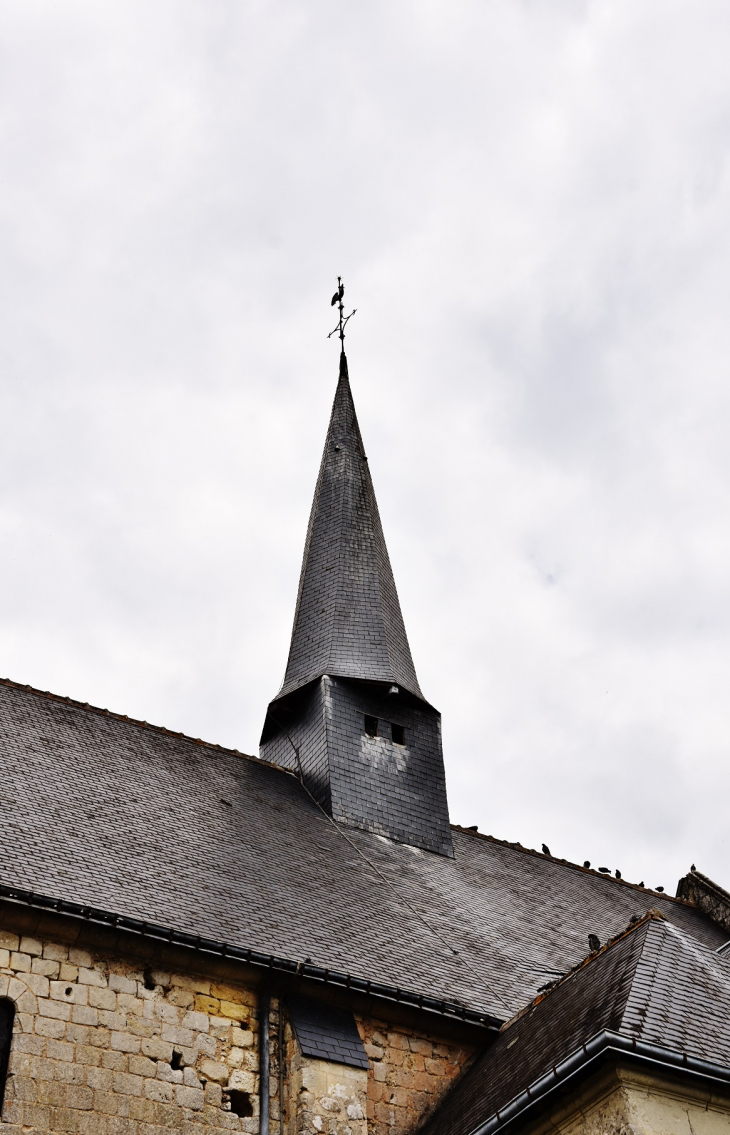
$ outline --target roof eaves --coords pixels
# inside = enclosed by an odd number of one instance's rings
[[[156,924],[65,900],[42,895],[0,883],[0,899],[16,905],[51,913],[140,937],[172,947],[187,949],[203,955],[236,962],[280,974],[301,977],[319,984],[345,989],[357,994],[395,1003],[444,1018],[461,1021],[496,1033],[502,1023],[499,1019],[455,1002],[449,1002],[308,963],[263,953],[246,947],[235,946]]]

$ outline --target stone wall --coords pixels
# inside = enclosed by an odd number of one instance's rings
[[[302,1056],[288,1021],[285,1028],[284,1050],[286,1054],[287,1076],[283,1092],[286,1135],[367,1135],[368,1125],[366,1116],[369,1073],[365,1070]]]
[[[126,962],[98,960],[85,951],[0,931],[0,997],[8,997],[16,1003],[16,1019],[2,1121],[9,1133],[72,1132],[82,1135],[161,1135],[171,1129],[183,1129],[189,1134],[258,1130],[258,1067],[255,993],[184,975],[139,970]],[[249,1095],[252,1117],[240,1117],[231,1111],[230,1090]],[[272,1113],[278,1115],[278,1100],[273,1101]]]
[[[553,1108],[541,1110],[539,1119],[526,1121],[514,1129],[520,1135],[730,1135],[730,1094],[722,1096],[696,1082],[678,1077],[670,1079],[643,1073],[638,1067],[620,1067],[607,1070],[590,1079],[581,1087],[577,1086],[568,1098],[562,1097]]]
[[[418,1123],[436,1104],[475,1051],[474,1046],[445,1041],[429,1034],[417,1035],[402,1028],[396,1028],[384,1021],[359,1018],[358,1025],[371,1065],[368,1077],[367,1110],[369,1129],[381,1135],[405,1135],[413,1130]]]
[[[255,988],[185,973],[147,968],[139,961],[0,930],[0,996],[15,1002],[16,1016],[1,1130],[17,1135],[64,1132],[82,1135],[160,1135],[173,1129],[196,1135],[236,1131],[258,1133],[259,1085],[257,994]],[[355,1017],[370,1063],[369,1071],[302,1057],[284,1013],[284,1067],[279,1067],[279,1002],[271,998],[270,1061],[270,1131],[280,1135],[279,1098],[284,1098],[284,1135],[407,1135],[438,1100],[471,1054],[474,1048],[357,1013]]]

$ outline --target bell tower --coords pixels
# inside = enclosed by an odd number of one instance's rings
[[[261,758],[298,771],[312,794],[336,821],[444,855],[452,854],[441,740],[440,714],[425,700],[416,677],[350,387],[347,361],[342,343],[338,383],[309,521],[288,662],[282,687],[268,708],[260,745]],[[343,337],[342,284],[339,294],[341,341]]]

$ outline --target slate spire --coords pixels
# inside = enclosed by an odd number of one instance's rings
[[[261,758],[294,771],[313,798],[337,822],[443,855],[453,855],[443,763],[440,713],[423,698],[414,669],[349,383],[347,359],[341,351],[339,378],[309,521],[288,663],[282,688],[268,708],[260,743]],[[341,285],[332,301],[340,305],[339,332],[344,328]]]
[[[347,361],[344,351],[340,355],[339,378],[309,521],[288,663],[279,699],[323,675],[394,683],[422,699],[409,646],[349,382]]]

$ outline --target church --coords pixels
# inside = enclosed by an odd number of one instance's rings
[[[224,1135],[488,1135],[559,1131],[572,1135],[707,1135],[730,1132],[730,894],[693,867],[679,882],[675,897],[450,822],[438,711],[421,689],[407,637],[352,395],[344,346],[341,288],[339,375],[308,527],[289,654],[282,686],[266,710],[258,757],[7,680],[0,684],[0,1129],[14,1135],[66,1132],[82,1135]]]

